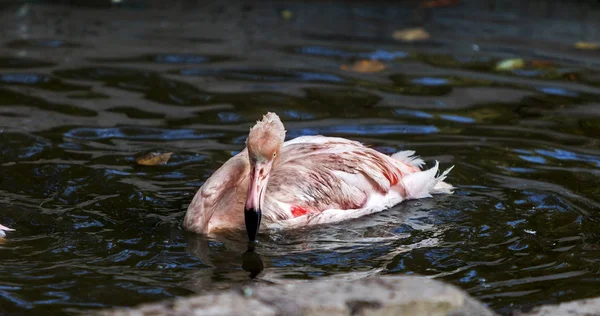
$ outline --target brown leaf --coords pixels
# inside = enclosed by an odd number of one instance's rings
[[[553,61],[545,60],[532,60],[531,63],[532,66],[536,68],[546,68],[554,66],[554,62]]]
[[[363,73],[369,73],[383,71],[386,67],[384,63],[378,60],[360,60],[349,66],[347,65],[341,65],[340,69],[347,71],[351,71]]]
[[[152,152],[145,154],[137,158],[136,157],[136,161],[139,165],[152,166],[153,166],[161,164],[166,164],[170,158],[173,153],[174,152],[163,153]]]
[[[600,43],[589,42],[579,41],[581,42],[576,42],[574,46],[576,47],[574,48],[585,50],[593,50],[600,49]]]
[[[396,40],[409,42],[425,40],[429,39],[431,36],[425,29],[421,28],[408,28],[410,29],[397,30],[393,32],[392,37]]]

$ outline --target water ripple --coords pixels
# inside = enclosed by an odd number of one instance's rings
[[[218,137],[224,135],[221,133],[201,133],[197,131],[189,129],[166,129],[154,128],[132,127],[108,128],[90,128],[82,127],[73,129],[65,133],[65,137],[87,140],[114,139],[128,139],[151,140],[173,140],[196,139],[202,139]]]
[[[539,18],[502,11],[509,8],[464,5],[434,10],[425,27],[431,38],[410,42],[392,39],[392,31],[410,26],[413,13],[409,7],[341,3],[285,3],[294,18],[282,19],[277,8],[266,2],[237,5],[208,4],[197,7],[187,2],[176,15],[161,4],[146,4],[151,10],[124,1],[105,10],[41,6],[32,2],[19,8],[16,18],[5,19],[3,44],[6,49],[0,63],[0,223],[17,229],[0,243],[0,307],[7,314],[63,314],[95,308],[132,305],[221,289],[236,288],[252,279],[257,282],[289,283],[312,279],[354,279],[383,274],[418,274],[456,284],[503,315],[536,305],[600,295],[598,276],[600,169],[600,74],[594,52],[572,48],[573,38],[592,41],[597,24],[591,13],[578,20]],[[262,231],[254,252],[248,253],[244,230],[208,238],[182,232],[181,220],[200,185],[231,156],[243,150],[249,127],[268,111],[278,112],[287,127],[289,137],[319,134],[352,138],[386,154],[413,149],[430,167],[436,159],[442,169],[455,165],[447,180],[456,187],[455,194],[404,202],[385,211],[341,224],[286,231]],[[164,165],[139,166],[135,157],[148,152],[174,152]],[[378,60],[385,70],[361,74],[341,66],[361,60]],[[523,38],[522,28],[537,36]],[[512,64],[516,69],[498,67]]]

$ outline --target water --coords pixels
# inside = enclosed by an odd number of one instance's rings
[[[47,6],[41,4],[5,5],[1,12],[3,54],[0,59],[0,223],[18,229],[0,244],[0,314],[72,313],[90,308],[124,306],[238,286],[249,282],[276,283],[329,278],[351,279],[380,274],[422,274],[456,284],[502,314],[532,306],[600,295],[600,176],[600,51],[573,49],[573,41],[599,41],[597,7],[584,1],[572,6],[559,2],[537,2],[544,10],[508,2],[496,8],[493,1],[462,2],[461,6],[416,10],[411,3],[385,8],[383,4],[296,2],[253,3],[224,5],[181,0],[169,9],[158,3],[127,2],[113,4],[96,2],[111,8]],[[248,128],[267,111],[279,112],[291,137],[315,133],[358,139],[387,154],[406,149],[416,150],[431,166],[436,158],[443,168],[456,165],[448,180],[459,188],[454,195],[404,203],[391,210],[339,225],[262,235],[254,252],[248,252],[243,234],[210,239],[184,233],[180,227],[186,208],[202,182],[229,157],[242,149]],[[429,41],[414,43],[395,42],[390,35],[394,30],[423,24],[432,35]],[[339,68],[359,59],[378,59],[386,65],[384,72],[354,73]],[[167,166],[137,166],[134,158],[149,151],[174,152]],[[494,65],[508,58],[525,58],[525,68],[497,72]],[[281,19],[280,11],[286,9],[293,13],[292,20]]]

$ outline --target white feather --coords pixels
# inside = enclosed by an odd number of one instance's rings
[[[424,163],[423,159],[419,158],[419,156],[413,156],[415,153],[415,151],[409,150],[405,151],[401,151],[391,155],[391,159],[392,158],[408,165],[420,168]]]
[[[431,194],[448,193],[452,193],[453,186],[443,182],[447,175],[453,167],[450,168],[445,171],[438,177],[436,177],[440,163],[436,161],[435,166],[427,170],[410,174],[402,178],[402,182],[407,194],[407,199],[418,199],[431,197]]]
[[[405,176],[398,185],[392,186],[388,192],[384,194],[377,192],[373,192],[369,197],[366,204],[360,209],[343,210],[337,209],[329,209],[319,213],[302,216],[274,223],[268,223],[266,226],[271,229],[292,228],[320,224],[329,224],[357,218],[370,214],[382,211],[400,203],[404,200],[426,198],[430,197],[434,194],[452,194],[453,186],[443,181],[454,166],[447,169],[441,175],[436,177],[438,171],[439,163],[437,160],[436,164],[430,169],[410,174]],[[411,154],[405,153],[408,158]],[[403,196],[403,192],[406,192],[406,196]]]
[[[5,231],[14,231],[14,229],[9,228],[0,224],[0,237],[5,237],[6,235]]]

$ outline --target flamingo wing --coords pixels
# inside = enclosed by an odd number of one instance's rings
[[[321,222],[331,222],[360,216],[384,209],[400,202],[404,199],[426,197],[443,178],[436,176],[438,166],[426,171],[421,171],[422,160],[410,157],[414,152],[400,152],[391,157],[365,146],[358,142],[340,138],[317,136],[306,136],[295,139],[284,144],[281,161],[273,173],[267,190],[264,216],[269,218],[271,222],[293,220],[289,223],[307,224],[304,221]]]

